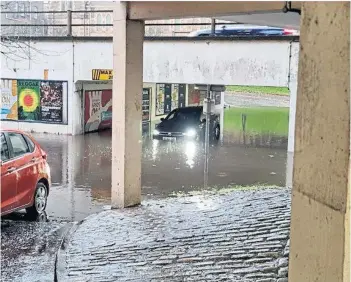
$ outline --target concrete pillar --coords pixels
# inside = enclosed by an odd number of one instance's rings
[[[293,176],[293,157],[294,153],[295,135],[295,128],[296,112],[297,90],[297,80],[295,79],[289,83],[290,96],[289,115],[289,122],[288,143],[287,161],[286,166],[286,187],[292,188]]]
[[[292,188],[293,172],[293,156],[295,140],[295,124],[296,116],[297,82],[298,63],[299,51],[299,42],[290,42],[289,71],[289,83],[288,85],[290,94],[289,113],[289,123],[288,144],[288,148],[286,170],[286,187]]]
[[[349,258],[350,254],[349,243],[350,231],[349,227],[350,159],[350,2],[303,2],[302,9],[298,79],[298,91],[296,109],[296,119],[292,205],[290,254],[289,265],[289,281],[293,282],[316,281],[335,282],[350,281],[349,270]]]
[[[290,100],[289,107],[289,124],[288,143],[288,152],[294,152],[295,136],[295,130],[296,110],[297,88],[297,81],[295,80],[289,83]]]
[[[143,46],[144,26],[143,21],[136,21],[128,20],[127,15],[127,2],[117,2],[115,5],[113,38],[114,50],[113,63],[114,67],[113,90],[113,110],[112,133],[112,181],[111,202],[112,208],[121,208],[140,204],[141,198],[141,124],[142,112],[141,105],[142,101],[143,75]]]

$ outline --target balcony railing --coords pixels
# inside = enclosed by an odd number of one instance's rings
[[[37,37],[60,36],[112,36],[113,18],[113,10],[68,10],[66,11],[26,11],[25,14],[36,14],[36,17],[20,17],[25,12],[3,11],[0,12],[2,21],[1,28],[1,37],[12,36],[33,36]],[[174,23],[158,21],[145,22],[145,36],[173,36],[186,35],[194,30],[211,28],[211,19],[201,19],[201,22],[194,22]],[[219,26],[235,24],[224,21],[219,21],[215,24]]]

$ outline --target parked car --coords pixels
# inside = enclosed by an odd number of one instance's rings
[[[250,37],[261,36],[288,36],[299,35],[299,32],[296,30],[280,28],[277,27],[261,26],[241,25],[227,26],[223,25],[222,27],[216,28],[215,32],[215,36],[246,36]],[[209,36],[213,35],[210,28],[205,30],[200,30],[189,33],[188,37]]]
[[[192,106],[190,107],[178,108],[171,111],[165,118],[161,118],[161,123],[158,124],[153,132],[153,138],[160,140],[168,140],[185,139],[199,139],[204,137],[205,131],[205,127],[206,121],[202,106]],[[213,139],[219,140],[220,136],[220,124],[218,115],[211,115],[210,128],[210,133]]]
[[[14,130],[0,130],[1,146],[1,216],[26,208],[28,215],[37,216],[45,210],[50,189],[51,180],[50,175],[50,168],[47,162],[47,154],[32,137],[22,132]]]

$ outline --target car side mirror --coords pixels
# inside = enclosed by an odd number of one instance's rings
[[[159,119],[162,121],[163,121],[166,119],[164,118]]]
[[[203,118],[201,121],[201,123],[206,123],[206,118]]]

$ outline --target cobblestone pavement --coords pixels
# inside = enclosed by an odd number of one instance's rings
[[[289,107],[289,102],[290,96],[276,95],[265,94],[251,93],[225,92],[225,103],[233,107],[259,107],[266,106],[273,107]]]
[[[70,226],[71,225],[60,222],[33,222],[17,220],[9,220],[2,218],[1,223],[1,281],[8,282],[50,282],[54,281],[56,252],[59,248],[60,243]]]
[[[203,194],[198,196],[173,198],[146,201],[139,207],[121,210],[105,211],[87,218],[79,227],[71,238],[59,263],[61,270],[58,274],[58,281],[223,281],[253,281],[257,282],[270,281],[287,281],[288,249],[290,218],[290,190],[285,188],[233,191],[217,195]]]

